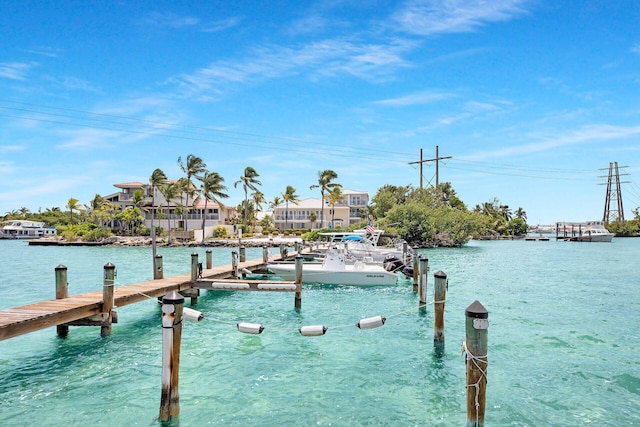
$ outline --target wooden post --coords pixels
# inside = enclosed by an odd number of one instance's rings
[[[263,255],[263,262],[266,264],[268,262],[269,258],[269,251],[266,245],[262,247]]]
[[[434,274],[434,316],[435,314],[434,323],[434,348],[437,355],[444,355],[445,336],[444,335],[444,313],[446,297],[446,293],[448,285],[446,273],[439,271]]]
[[[162,302],[162,385],[160,412],[160,422],[168,421],[173,417],[178,415],[180,411],[179,384],[179,376],[180,350],[183,319],[184,299],[179,293],[173,291],[163,297]]]
[[[237,278],[238,278],[238,254],[236,251],[232,251],[232,277]]]
[[[302,285],[303,263],[304,260],[302,256],[298,255],[295,259],[295,281],[296,287],[294,305],[295,309],[301,309],[301,297]]]
[[[402,248],[403,259],[403,263],[406,265],[408,261],[408,243],[405,241],[403,241]]]
[[[245,246],[241,246],[239,249],[239,254],[240,262],[245,262],[246,260],[246,250]]]
[[[418,291],[419,273],[419,262],[420,256],[416,254],[414,254],[413,261],[413,291],[416,292]]]
[[[464,347],[466,355],[467,418],[466,427],[484,427],[484,421],[486,397],[487,369],[488,360],[487,357],[487,330],[489,325],[488,320],[488,311],[479,301],[475,301],[465,310],[466,322],[466,339]]]
[[[280,244],[279,246],[281,258],[283,261],[287,256],[287,252],[286,247],[284,244]]]
[[[197,281],[200,276],[198,258],[198,254],[194,251],[191,255],[191,281],[193,282]]]
[[[420,278],[419,283],[419,306],[425,310],[426,310],[427,291],[428,267],[428,259],[420,256],[419,263],[419,274]]]
[[[104,267],[103,294],[102,315],[101,332],[101,336],[111,335],[112,329],[113,313],[112,313],[114,302],[114,294],[115,272],[116,266],[109,262]]]
[[[156,255],[154,259],[154,279],[163,279],[163,260],[162,255]]]
[[[67,267],[61,264],[55,268],[56,292],[56,299],[64,299],[68,297]],[[62,338],[66,337],[68,335],[69,327],[68,325],[57,325],[57,335]]]
[[[206,250],[206,269],[212,269],[212,251],[213,250],[210,249]]]

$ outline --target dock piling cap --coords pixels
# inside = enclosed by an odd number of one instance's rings
[[[476,300],[465,310],[465,316],[473,318],[486,319],[488,318],[488,311],[480,302]]]
[[[440,270],[434,274],[434,277],[439,278],[445,278],[447,277],[446,273]]]
[[[162,303],[165,304],[183,304],[185,300],[183,296],[179,293],[175,291],[172,291],[164,296],[162,299]]]

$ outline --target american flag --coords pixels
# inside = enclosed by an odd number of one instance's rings
[[[369,234],[373,234],[375,230],[372,219],[370,220],[366,228],[366,232]]]

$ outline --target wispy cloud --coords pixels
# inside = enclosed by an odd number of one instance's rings
[[[214,21],[202,21],[200,18],[191,16],[181,16],[171,13],[152,12],[144,17],[140,22],[142,25],[165,28],[178,29],[192,29],[196,31],[207,32],[219,32],[234,27],[239,24],[242,18],[236,17],[232,17]]]
[[[38,47],[30,49],[25,49],[22,51],[30,53],[51,58],[55,58],[59,57],[61,50],[55,48],[43,46],[44,47]]]
[[[0,62],[0,77],[16,80],[26,80],[26,76],[29,70],[33,68],[39,64],[32,62],[27,63],[17,62]]]
[[[365,43],[361,44],[346,40],[326,40],[310,43],[297,48],[292,48],[275,45],[256,49],[245,59],[237,62],[229,61],[216,62],[191,74],[186,74],[170,79],[169,83],[176,84],[189,94],[216,91],[218,87],[228,83],[247,83],[305,74],[311,80],[328,77],[349,75],[372,81],[388,78],[395,69],[408,66],[402,55],[407,51],[413,49],[414,45],[411,41],[398,39],[386,44]]]
[[[395,98],[386,99],[372,102],[373,104],[378,105],[397,107],[427,104],[451,98],[455,96],[454,94],[441,92],[428,92],[423,91]]]
[[[392,20],[402,31],[418,35],[427,35],[443,33],[457,33],[474,31],[478,28],[490,22],[505,21],[525,13],[524,5],[528,2],[524,0],[493,0],[489,1],[479,0],[411,0],[403,8],[393,15]]]
[[[618,140],[640,136],[640,126],[631,126],[629,127],[604,124],[588,125],[569,131],[564,134],[542,137],[538,136],[538,141],[526,144],[511,146],[496,150],[483,152],[470,156],[465,156],[465,160],[477,160],[494,159],[555,150],[561,147],[582,144],[588,144],[601,142]]]

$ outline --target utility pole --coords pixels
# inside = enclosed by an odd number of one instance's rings
[[[607,184],[604,210],[603,217],[603,222],[607,225],[611,220],[613,216],[613,222],[624,222],[624,215],[620,183],[621,185],[618,163],[616,162],[610,162],[610,165],[608,169]],[[617,209],[611,210],[611,202],[613,201],[617,202]],[[613,180],[615,183],[615,188],[612,189]],[[600,176],[600,178],[605,178],[605,176]]]
[[[420,164],[420,189],[424,188],[423,187],[423,164],[426,162],[430,162],[435,161],[436,169],[435,180],[436,178],[436,183],[435,187],[437,188],[439,183],[439,160],[449,159],[453,158],[451,156],[439,157],[439,148],[440,147],[436,146],[436,154],[435,158],[423,160],[422,149],[420,149],[420,160],[416,162],[410,162],[409,164]]]

